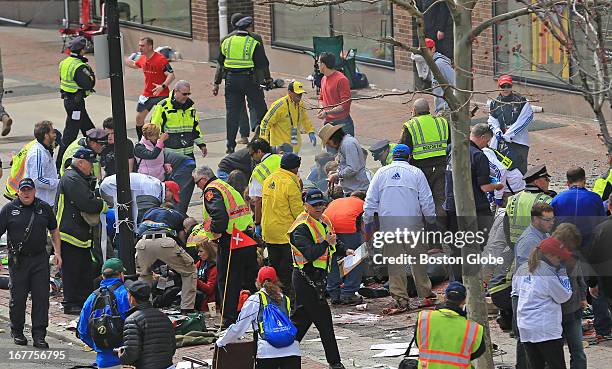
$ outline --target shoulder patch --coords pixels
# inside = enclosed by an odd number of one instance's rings
[[[205,197],[206,201],[210,201],[214,196],[214,195],[212,191],[213,190],[209,190],[205,193]]]
[[[269,189],[275,189],[275,183],[274,181],[270,181],[270,184],[268,186]]]

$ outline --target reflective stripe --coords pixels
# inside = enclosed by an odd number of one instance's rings
[[[301,224],[306,224],[310,231],[314,242],[317,244],[323,242],[325,239],[324,229],[320,229],[325,225],[330,232],[334,232],[331,222],[327,216],[323,214],[318,222],[313,218],[309,216],[307,212],[302,212],[296,219],[287,232],[291,233],[295,228]],[[315,268],[326,269],[329,271],[330,265],[328,261],[336,250],[335,245],[330,245],[324,254],[312,262],[312,264]],[[297,247],[290,242],[293,260],[294,260],[294,266],[301,269],[308,261],[304,257]]]
[[[414,117],[403,125],[408,129],[412,139],[412,155],[415,160],[419,160],[446,155],[448,136],[448,123],[444,118],[438,117],[433,117],[429,115],[419,117]],[[434,131],[434,124],[436,129]]]
[[[92,241],[93,240],[83,241],[82,241],[66,233],[60,231],[60,236],[61,240],[71,244],[80,248],[87,248],[91,247]]]
[[[438,352],[432,352],[429,350],[419,350],[419,361],[427,363],[428,362],[437,363],[456,366],[458,367],[467,368],[470,364],[470,358],[468,357],[457,356],[450,353]]]
[[[418,321],[419,323],[419,329],[418,329],[420,341],[420,350],[426,349],[428,346],[428,330],[431,311],[425,310],[419,313],[420,316]]]
[[[223,41],[221,48],[222,53],[225,57],[224,63],[224,67],[231,69],[252,68],[254,67],[254,62],[252,58],[254,51],[254,49],[259,42],[249,35],[240,35],[236,34],[229,37]]]
[[[220,191],[224,196],[227,200],[229,204],[229,209],[227,209],[228,215],[230,220],[238,218],[244,215],[249,212],[250,212],[250,208],[246,205],[237,205],[235,200],[230,191],[224,186],[220,184],[213,181],[206,187],[211,187],[216,189]]]

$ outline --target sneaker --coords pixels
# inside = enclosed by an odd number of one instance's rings
[[[27,339],[24,335],[23,333],[12,333],[11,335],[13,339],[13,340],[16,345],[25,346],[28,344],[28,340]]]
[[[340,305],[342,303],[340,297],[332,297],[330,300],[331,305]]]
[[[1,135],[4,136],[8,135],[10,133],[11,127],[13,122],[11,117],[7,114],[4,114],[2,117],[1,122],[2,120],[2,128]]]
[[[359,295],[360,295],[367,298],[380,298],[385,297],[390,295],[389,290],[385,288],[379,288],[363,287],[358,290]]]
[[[238,145],[239,144],[245,144],[245,145],[249,143],[248,137],[242,137],[236,141]]]
[[[341,304],[346,305],[353,305],[360,304],[363,302],[363,298],[361,296],[357,295],[349,295],[351,296],[347,296],[341,297],[340,302],[341,300]]]

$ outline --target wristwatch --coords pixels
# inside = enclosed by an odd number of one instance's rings
[[[164,84],[162,84],[162,87],[165,89],[168,87]]]

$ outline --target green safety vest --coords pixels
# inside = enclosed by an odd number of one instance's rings
[[[186,247],[196,247],[199,242],[212,239],[212,234],[204,229],[204,224],[201,223],[194,226],[186,242]]]
[[[415,338],[419,351],[419,361],[418,368],[437,369],[462,368],[472,368],[471,361],[471,354],[477,350],[482,342],[484,330],[480,324],[468,319],[449,309],[441,309],[437,310],[424,310],[419,313]]]
[[[10,174],[7,180],[4,196],[8,199],[13,200],[17,196],[18,186],[20,181],[24,178],[25,172],[25,162],[29,149],[38,141],[33,140],[28,143],[16,154],[12,157]]]
[[[60,176],[63,176],[66,168],[66,162],[72,159],[73,155],[81,148],[89,148],[79,143],[85,138],[78,138],[70,144],[66,149],[62,158],[62,164],[59,172]],[[93,165],[93,173],[96,178],[100,175],[101,171],[99,162],[95,162]]]
[[[75,71],[82,65],[88,65],[80,59],[72,56],[70,56],[65,59],[61,61],[59,65],[60,83],[60,90],[70,93],[74,93],[81,89],[78,85],[74,79]]]
[[[323,214],[319,221],[313,218],[304,210],[296,219],[287,232],[289,234],[293,232],[298,225],[306,224],[310,231],[313,240],[316,245],[325,241],[326,235],[329,231],[334,232],[331,222],[327,216]],[[320,257],[312,262],[313,267],[325,270],[329,272],[331,268],[331,259],[336,250],[335,244],[329,247]],[[309,262],[307,260],[296,246],[290,242],[294,267],[301,269]]]
[[[256,165],[252,173],[249,183],[255,178],[262,186],[265,179],[269,177],[272,173],[276,172],[280,167],[281,155],[277,154],[272,154],[267,156],[263,161]]]
[[[411,134],[413,146],[412,149],[412,155],[415,160],[437,157],[446,155],[447,142],[449,135],[448,124],[445,118],[441,117],[434,117],[429,114],[413,118],[404,124]]]
[[[219,179],[215,179],[208,184],[204,190],[205,196],[208,189],[214,188],[218,190],[222,195],[229,220],[226,230],[227,234],[232,234],[234,226],[239,230],[244,231],[250,226],[254,224],[252,213],[249,207],[245,202],[242,196],[230,185]],[[206,209],[205,204],[203,204],[203,222],[205,231],[210,231],[211,218]]]
[[[192,155],[194,151],[193,145],[194,144],[198,146],[205,143],[198,118],[196,109],[194,105],[185,110],[179,110],[175,109],[172,103],[173,91],[169,97],[161,101],[154,107],[151,118],[151,123],[156,124],[162,133],[168,133],[170,137],[166,144],[165,151],[186,155]],[[184,147],[184,142],[179,145],[183,147],[169,147],[171,142],[182,141],[185,136],[194,137],[197,132],[198,137],[193,139],[193,143],[187,140],[188,145]]]
[[[612,171],[611,169],[608,173],[607,177],[603,178],[600,178],[596,179],[595,184],[594,182],[593,192],[597,193],[601,198],[602,196],[603,201],[607,200],[609,195],[606,190],[608,187],[612,186]]]
[[[505,215],[509,217],[510,239],[513,244],[516,244],[518,239],[531,222],[531,209],[536,202],[547,202],[549,205],[553,198],[544,193],[534,193],[526,191],[523,191],[515,195],[509,197]]]
[[[394,143],[390,143],[389,146],[389,151],[385,160],[384,165],[388,165],[392,163],[393,161],[393,149],[398,145]]]
[[[224,64],[224,68],[235,69],[254,68],[253,54],[255,49],[259,42],[249,35],[236,34],[227,38],[222,42],[221,49],[222,54],[225,56]]]

